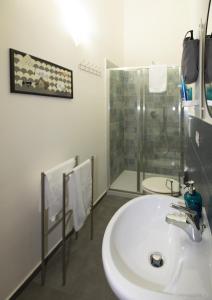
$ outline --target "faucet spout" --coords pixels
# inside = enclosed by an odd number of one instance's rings
[[[179,211],[181,213],[175,214],[177,213],[168,214],[166,217],[166,223],[174,225],[184,230],[189,236],[192,241],[196,242],[200,242],[202,239],[202,234],[204,226],[200,226],[200,221],[198,216],[196,212],[180,205],[178,205],[173,203],[172,202],[171,207]]]

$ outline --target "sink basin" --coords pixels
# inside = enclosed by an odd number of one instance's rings
[[[174,211],[170,207],[170,203],[176,203],[180,200],[174,197],[154,194],[138,197],[130,201],[119,209],[112,218],[107,227],[103,238],[102,253],[103,263],[106,276],[111,287],[114,292],[119,299],[125,300],[189,300],[193,299],[198,300],[212,300],[212,247],[211,234],[204,208],[203,211],[203,219],[206,226],[200,243],[196,243],[190,240],[188,235],[181,229],[165,222],[166,214]],[[150,257],[154,253],[159,253],[163,259],[163,265],[159,267],[152,266]]]

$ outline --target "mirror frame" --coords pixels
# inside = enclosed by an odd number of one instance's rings
[[[207,101],[206,92],[206,85],[204,77],[205,79],[205,53],[206,49],[205,44],[206,44],[206,40],[208,25],[209,18],[211,6],[211,0],[209,0],[207,14],[205,29],[204,36],[204,50],[203,54],[204,52],[203,67],[203,78],[204,92],[205,102],[209,116],[212,118],[212,105],[210,108]],[[210,109],[211,107],[211,111]]]

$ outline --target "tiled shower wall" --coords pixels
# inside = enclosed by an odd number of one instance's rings
[[[137,118],[137,101],[140,96],[140,89],[139,91],[141,81],[140,74],[139,77],[137,70],[130,71],[124,71],[124,86],[123,93],[124,97],[123,101],[124,109],[123,111],[124,115],[124,166],[125,170],[137,171]]]
[[[156,174],[173,175],[177,176],[180,168],[180,140],[179,97],[180,99],[179,90],[179,68],[168,68],[167,81],[167,91],[163,93],[149,93],[148,70],[145,70],[145,76],[144,80],[145,86],[145,120],[144,149],[144,167],[147,172]]]
[[[137,153],[136,125],[137,95],[138,86],[137,88],[137,71],[128,72],[120,70],[111,70],[110,73],[110,143],[110,182],[112,183],[120,174],[124,170],[137,170],[136,152]]]
[[[124,85],[123,76],[123,71],[116,71],[110,70],[109,84],[110,88],[109,92],[110,102],[110,122],[109,126],[110,130],[110,182],[112,183],[120,174],[124,169],[124,126],[123,119],[124,121],[123,113],[124,107],[123,103],[124,99],[123,94],[123,83]]]
[[[149,93],[148,78],[148,69],[139,71],[133,69],[128,71],[118,70],[111,70],[110,73],[110,178],[111,183],[118,177],[123,170],[137,171],[137,151],[140,149],[140,157],[144,153],[144,163],[141,167],[141,171],[145,170],[145,172],[158,174],[171,175],[178,175],[180,164],[180,142],[179,119],[179,113],[178,109],[179,103],[179,68],[170,68],[168,71],[168,83],[166,92],[158,94]],[[140,141],[138,141],[137,130],[137,121],[136,117],[137,111],[137,101],[140,99],[141,106],[140,131]],[[143,101],[145,101],[145,108],[144,121],[142,111]],[[143,121],[145,125],[143,129]],[[140,148],[138,146],[140,142]]]

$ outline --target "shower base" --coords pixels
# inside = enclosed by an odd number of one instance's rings
[[[116,179],[111,185],[110,188],[111,189],[123,191],[132,192],[137,192],[137,172],[135,171],[124,170]],[[178,180],[177,176],[149,173],[146,172],[145,174],[145,178],[152,177],[170,177],[176,180]],[[143,174],[141,171],[140,175],[140,179],[141,193],[143,192],[142,188]]]

